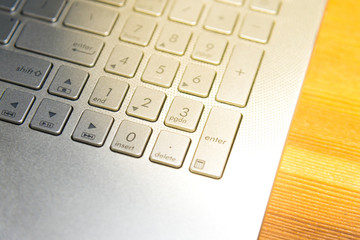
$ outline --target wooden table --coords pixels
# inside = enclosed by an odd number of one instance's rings
[[[327,8],[316,46],[302,92],[273,189],[259,239],[360,239],[360,0],[329,0]]]

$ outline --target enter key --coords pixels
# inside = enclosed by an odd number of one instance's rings
[[[193,159],[189,170],[194,173],[217,179],[221,179],[229,156],[237,133],[239,128],[240,122],[242,117],[241,113],[232,110],[219,107],[213,107],[210,113],[201,136]]]

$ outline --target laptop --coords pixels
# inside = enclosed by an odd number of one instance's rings
[[[278,165],[327,1],[323,0],[107,0],[90,1],[75,0],[0,0],[0,235],[0,239],[56,240],[173,239],[257,239]]]

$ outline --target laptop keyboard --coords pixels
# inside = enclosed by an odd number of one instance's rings
[[[263,46],[269,42],[281,4],[281,0],[221,0],[217,1],[169,0],[101,0],[97,1],[35,0],[0,0],[0,7],[0,59],[0,80],[25,87],[23,90],[9,86],[2,94],[0,102],[0,120],[20,125],[28,118],[32,118],[29,125],[32,129],[54,135],[61,135],[74,109],[84,106],[75,103],[82,97],[87,97],[88,107],[84,108],[71,137],[75,141],[101,148],[109,140],[111,151],[138,158],[142,157],[146,148],[152,149],[149,159],[153,162],[176,168],[181,168],[191,144],[198,145],[189,168],[191,172],[213,178],[221,178],[242,118],[241,109],[247,105],[253,84],[265,53]],[[120,20],[124,21],[116,42],[102,67],[104,75],[98,78],[90,96],[81,96],[92,74],[92,68],[100,64],[98,60]],[[115,121],[114,112],[125,111],[127,117],[119,122],[119,129],[112,130]],[[36,92],[43,88],[45,82],[52,82],[48,86],[48,97],[38,99]],[[163,121],[162,129],[154,135],[152,123]],[[28,116],[29,111],[39,100],[34,116]],[[218,106],[208,106],[210,96],[216,100]],[[56,66],[51,59],[64,60],[64,65]],[[116,131],[114,139],[106,139],[110,131]],[[156,138],[154,146],[147,146],[151,137]],[[201,131],[200,139],[192,137],[192,133]],[[202,129],[198,127],[201,119],[207,119]],[[15,52],[5,48],[13,44],[17,48]],[[146,48],[156,49],[155,53],[147,54]],[[140,72],[138,67],[145,63],[144,71]],[[163,108],[167,100],[171,102],[168,108]],[[127,19],[120,18],[126,9]],[[211,109],[207,116],[203,113],[206,108]],[[231,52],[229,58],[223,58],[227,52]],[[236,35],[236,42],[228,37]],[[49,73],[55,73],[50,80]],[[128,104],[124,104],[125,99],[129,99]],[[30,19],[23,24],[25,17]],[[165,117],[159,120],[162,113]]]

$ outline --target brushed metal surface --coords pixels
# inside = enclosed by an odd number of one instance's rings
[[[239,8],[240,18],[232,35],[223,37],[230,41],[220,66],[197,62],[190,57],[196,40],[201,32],[210,6],[205,7],[197,25],[192,27],[193,35],[184,56],[173,56],[181,62],[178,72],[183,73],[188,63],[196,63],[217,71],[213,88],[206,99],[180,93],[177,89],[182,74],[177,74],[171,88],[165,89],[142,82],[140,78],[150,57],[154,53],[166,56],[171,55],[155,50],[155,44],[170,12],[173,0],[167,4],[148,47],[146,48],[125,43],[144,52],[144,57],[134,78],[130,79],[116,76],[103,70],[113,48],[120,42],[119,37],[126,20],[133,12],[132,8],[134,1],[128,0],[123,8],[119,8],[119,17],[94,67],[89,68],[15,48],[14,44],[21,30],[28,21],[41,21],[27,18],[19,14],[22,4],[14,15],[21,19],[21,24],[9,44],[0,48],[40,58],[53,63],[53,69],[41,89],[37,91],[0,81],[0,93],[9,87],[34,94],[37,98],[25,122],[20,127],[0,120],[0,239],[75,239],[217,239],[256,239],[259,231],[290,123],[327,0],[318,1],[306,0],[295,1],[283,0],[278,16],[269,16],[275,20],[275,25],[268,43],[263,45],[241,39],[237,36],[244,18],[249,9],[250,0]],[[206,119],[212,106],[224,107],[240,112],[243,117],[224,175],[219,181],[190,173],[189,166]],[[233,107],[215,101],[215,95],[235,43],[242,43],[263,49],[265,54],[246,108]],[[158,134],[163,129],[190,137],[192,142],[183,165],[179,170],[150,162],[149,157]],[[124,119],[150,126],[154,130],[142,158],[130,157],[110,151],[110,145],[120,123]],[[43,97],[72,105],[74,109],[61,135],[54,136],[29,129],[29,123]],[[71,137],[82,112],[86,109],[112,116],[115,120],[104,146],[99,148],[73,141]],[[177,95],[204,102],[205,108],[197,130],[193,134],[165,127],[163,122],[172,100]],[[128,116],[124,113],[134,91],[137,86],[160,90],[168,95],[158,121],[152,123]],[[62,64],[90,72],[90,77],[78,101],[72,101],[47,94],[47,90],[56,72]],[[114,112],[88,105],[88,101],[98,79],[103,76],[120,79],[129,83],[130,87],[120,110]],[[72,1],[69,1],[58,21],[52,25],[56,28],[65,28],[62,23]],[[81,34],[104,41],[103,37],[81,32]],[[116,7],[102,5],[112,9]]]

